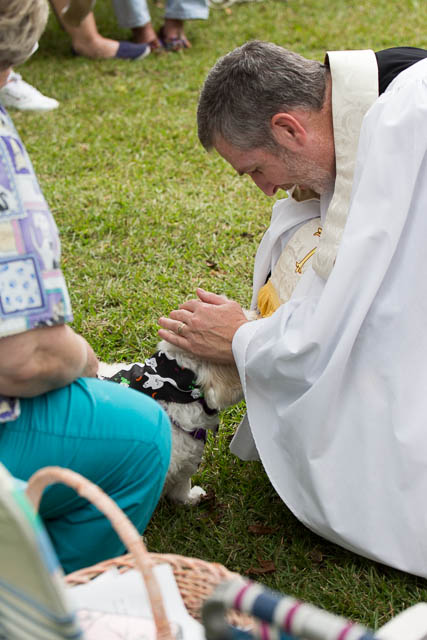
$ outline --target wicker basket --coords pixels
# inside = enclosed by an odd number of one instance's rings
[[[223,565],[173,554],[149,553],[140,535],[134,526],[113,500],[106,495],[100,488],[76,472],[58,467],[46,467],[36,472],[30,479],[27,488],[27,495],[37,511],[44,487],[58,482],[70,486],[81,496],[96,506],[110,521],[113,527],[130,553],[74,572],[65,577],[66,584],[73,586],[85,583],[114,566],[123,572],[134,567],[141,572],[147,589],[159,640],[173,640],[173,636],[166,616],[159,587],[151,568],[156,564],[167,563],[171,565],[181,596],[190,615],[199,621],[202,603],[213,591],[220,582],[238,577],[238,574],[229,571]],[[231,612],[229,621],[234,625],[248,628],[253,626],[253,619],[243,613]]]

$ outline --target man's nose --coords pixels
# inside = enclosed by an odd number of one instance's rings
[[[251,176],[253,181],[257,186],[259,188],[268,196],[272,196],[276,194],[277,189],[275,185],[269,182],[261,175],[257,175],[255,176]]]

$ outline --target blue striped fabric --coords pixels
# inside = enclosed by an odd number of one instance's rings
[[[267,622],[272,623],[275,610],[281,599],[279,595],[272,592],[266,591],[264,592],[256,598],[252,606],[252,614],[256,617]]]
[[[375,640],[375,634],[359,625],[307,603],[301,602],[291,597],[271,591],[259,584],[239,578],[220,585],[204,607],[204,620],[207,640],[235,640],[247,638],[256,638],[260,640]],[[224,612],[228,607],[250,615],[258,621],[257,629],[253,633],[229,626],[224,620],[222,625],[218,625],[218,616],[220,611]],[[219,627],[223,631],[218,635]]]

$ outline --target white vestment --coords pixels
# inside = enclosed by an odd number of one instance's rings
[[[368,111],[362,122],[349,209],[334,265],[326,279],[308,267],[289,300],[269,317],[245,324],[234,334],[233,351],[245,392],[248,422],[242,423],[231,446],[233,452],[247,459],[252,435],[259,456],[276,491],[299,520],[316,533],[358,554],[427,578],[427,116],[427,60],[422,60],[398,75]],[[291,198],[276,202],[271,225],[259,248],[255,263],[253,304],[262,285],[298,224],[320,215],[323,223],[332,195],[297,203]]]

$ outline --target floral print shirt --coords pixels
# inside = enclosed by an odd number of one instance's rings
[[[57,228],[40,188],[28,155],[7,112],[0,105],[0,338],[24,332],[37,327],[57,325],[72,320],[72,312],[67,288],[59,266],[60,246]],[[15,420],[19,414],[19,399],[0,396],[0,422]]]

